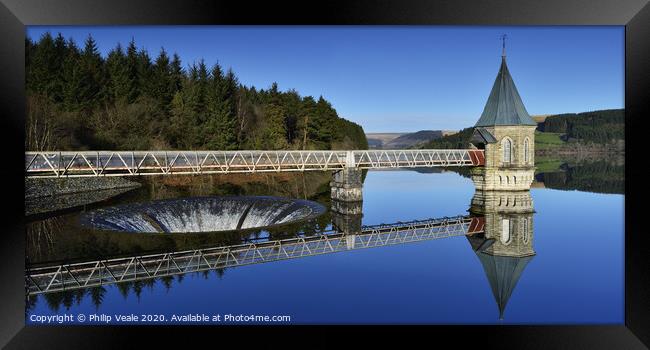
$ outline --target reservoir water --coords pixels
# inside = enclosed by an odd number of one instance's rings
[[[163,315],[169,320],[174,315],[200,314],[265,315],[289,315],[291,324],[403,323],[408,324],[622,324],[624,315],[624,194],[616,184],[604,183],[598,188],[581,187],[576,170],[572,189],[563,178],[542,174],[530,192],[533,210],[522,219],[510,214],[507,222],[523,222],[529,233],[520,237],[528,254],[497,254],[502,242],[497,238],[486,254],[476,250],[478,243],[463,235],[267,262],[61,292],[31,295],[27,298],[26,323],[34,324],[32,315],[90,314]],[[189,192],[169,190],[174,186],[146,185],[96,206],[33,221],[27,227],[27,254],[30,267],[111,257],[143,255],[154,252],[186,250],[245,242],[249,239],[269,240],[290,238],[300,233],[332,230],[332,214],[326,213],[309,221],[244,232],[181,233],[95,232],[79,224],[81,217],[90,210],[150,200],[184,198],[195,194],[230,195],[270,195],[313,200],[329,209],[328,179],[298,175],[280,185],[234,186],[206,180]],[[452,171],[431,173],[404,170],[400,171],[368,171],[363,186],[362,225],[374,225],[467,215],[475,196],[474,186],[469,178]],[[565,169],[563,177],[571,177],[571,171]]]

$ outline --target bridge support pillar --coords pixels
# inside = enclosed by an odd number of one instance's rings
[[[347,249],[355,249],[356,235],[361,233],[362,225],[362,201],[350,202],[345,202],[332,200],[331,215],[333,228],[338,232],[345,234],[346,245]]]
[[[362,170],[358,168],[344,168],[344,169],[334,172],[332,181],[330,182],[331,192],[331,197],[333,201],[348,202],[360,202],[363,200],[362,195]]]

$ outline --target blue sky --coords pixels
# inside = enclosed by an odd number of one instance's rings
[[[361,124],[366,132],[405,132],[426,129],[459,129],[473,125],[481,114],[500,64],[501,48],[500,35],[507,34],[507,59],[509,68],[529,114],[552,114],[624,107],[624,26],[487,27],[403,26],[281,27],[247,26],[31,26],[26,30],[29,37],[37,40],[44,32],[61,33],[67,38],[71,37],[81,44],[90,33],[95,38],[101,51],[104,55],[119,42],[126,46],[133,36],[139,48],[146,48],[154,58],[162,47],[179,54],[185,66],[202,58],[210,65],[218,62],[223,66],[232,68],[242,83],[265,89],[275,81],[281,90],[295,89],[302,95],[323,96],[333,104],[340,116]]]

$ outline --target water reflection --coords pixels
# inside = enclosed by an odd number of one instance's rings
[[[546,167],[537,173],[535,177],[536,183],[533,187],[543,187],[562,190],[574,190],[599,193],[624,194],[625,186],[625,179],[624,162],[623,158],[616,158],[612,159],[605,159],[585,161],[561,161],[549,160],[547,164],[554,165]]]
[[[533,247],[533,202],[529,191],[485,191],[477,190],[472,199],[470,210],[471,214],[483,216],[485,222],[484,233],[466,237],[483,267],[499,310],[499,318],[503,319],[506,306],[524,270],[535,254]]]
[[[601,158],[586,158],[552,157],[537,157],[534,180],[531,186],[535,188],[545,188],[563,190],[573,190],[585,192],[611,194],[624,194],[625,186],[625,166],[623,157]],[[417,168],[412,170],[422,173],[443,173],[449,171],[454,172],[466,178],[471,178],[471,168],[455,167],[448,168]]]
[[[61,263],[49,263],[50,274],[41,279],[30,270],[28,277],[32,295],[28,296],[26,310],[27,314],[36,304],[38,298],[43,298],[51,311],[58,312],[88,300],[98,309],[104,301],[109,283],[116,282],[115,287],[124,298],[133,295],[139,300],[144,289],[163,288],[167,290],[180,283],[189,275],[197,275],[205,279],[222,278],[229,268],[256,263],[271,264],[275,261],[368,248],[446,238],[463,235],[467,239],[483,267],[502,319],[507,304],[524,269],[535,254],[533,247],[533,202],[529,191],[486,191],[478,189],[469,203],[469,214],[451,218],[409,221],[369,226],[363,226],[363,201],[331,199],[329,216],[319,218],[315,222],[284,226],[275,230],[255,230],[197,234],[137,235],[125,233],[84,231],[80,236],[95,237],[83,244],[70,243],[78,250],[79,254],[72,253],[66,257],[89,256],[88,251],[94,249],[100,251],[101,260],[83,259],[78,262],[88,261],[91,267],[98,263],[99,270],[88,269],[84,272],[67,273],[62,270],[57,273]],[[63,232],[55,217],[32,227],[28,235],[31,239],[31,255],[43,254],[35,247],[52,246],[51,228],[61,236],[70,236],[70,232]],[[65,291],[44,292],[38,289],[48,285],[55,286],[60,284]],[[89,285],[102,284],[92,288],[77,288],[74,281],[90,281]],[[167,252],[150,259],[146,257],[157,251]],[[125,252],[138,253],[138,249],[147,255],[139,254],[125,257]],[[100,265],[113,258],[117,263]],[[49,267],[46,259],[38,267]],[[151,271],[162,271],[166,274],[157,275]]]

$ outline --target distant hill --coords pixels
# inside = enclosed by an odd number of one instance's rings
[[[438,139],[444,136],[453,135],[457,131],[443,130],[422,130],[411,133],[367,133],[366,136],[369,144],[369,148],[374,149],[399,149],[416,148],[421,145],[432,140]]]
[[[578,151],[589,152],[595,152],[624,151],[624,109],[613,109],[576,113],[571,113],[555,115],[537,115],[532,117],[538,124],[535,142],[536,153],[549,152],[574,152]],[[473,127],[468,127],[453,135],[434,139],[419,146],[421,148],[466,148],[473,131]]]
[[[368,144],[369,149],[382,149],[384,144],[386,144],[391,141],[405,134],[406,133],[366,133],[366,137]]]
[[[539,124],[539,123],[543,123],[547,117],[551,116],[551,114],[547,114],[543,115],[532,115],[531,117],[535,122]]]
[[[423,130],[415,132],[402,135],[390,141],[383,146],[384,149],[402,149],[411,148],[435,139],[441,138],[443,135],[442,131],[438,130]]]

